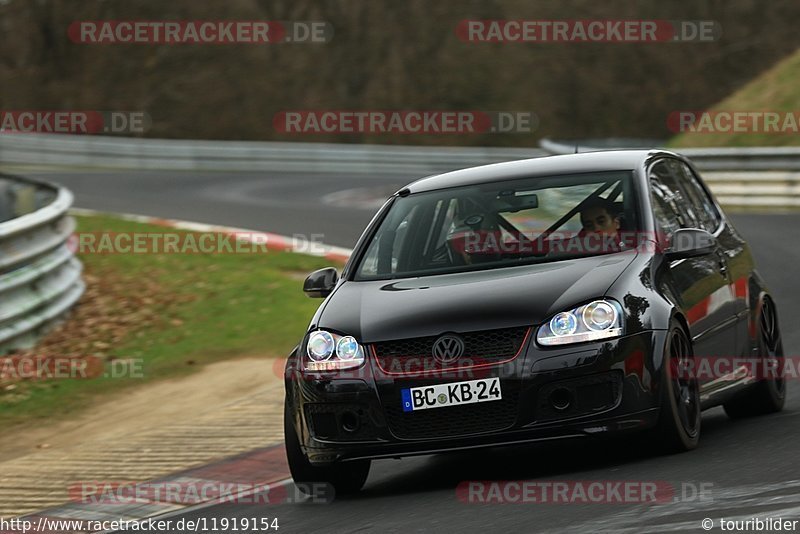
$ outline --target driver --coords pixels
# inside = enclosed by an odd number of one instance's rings
[[[555,239],[549,246],[551,254],[559,255],[563,254],[580,256],[619,251],[622,246],[620,237],[621,219],[613,202],[601,197],[596,197],[583,204],[580,212],[581,230],[575,235],[565,240]]]
[[[617,237],[621,226],[620,217],[616,212],[614,202],[598,197],[584,204],[580,214],[582,229],[579,235],[584,235],[599,234],[604,236]]]

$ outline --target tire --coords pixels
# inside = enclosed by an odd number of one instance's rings
[[[701,408],[698,381],[694,375],[686,373],[685,369],[694,369],[694,366],[687,363],[693,358],[691,344],[687,335],[681,326],[673,324],[668,336],[664,351],[664,364],[661,374],[660,414],[656,427],[651,430],[649,436],[650,443],[660,452],[669,454],[688,451],[697,448],[701,426]]]
[[[765,377],[723,405],[727,415],[733,419],[762,415],[779,412],[783,409],[786,397],[786,382],[781,373],[777,373],[773,376]],[[766,298],[763,303],[759,319],[758,340],[758,353],[760,359],[776,359],[779,363],[784,356],[782,342],[775,305],[770,299]],[[775,366],[779,370],[781,366]]]
[[[314,495],[319,485],[323,484],[333,486],[335,495],[348,495],[358,493],[362,488],[368,476],[371,464],[371,460],[359,460],[339,463],[323,466],[315,466],[310,463],[301,448],[299,440],[289,414],[288,406],[284,407],[284,422],[285,444],[287,459],[292,477],[297,487],[304,493],[308,495]],[[327,497],[331,497],[325,489]]]

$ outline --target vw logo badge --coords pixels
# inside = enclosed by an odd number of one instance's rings
[[[447,334],[438,338],[433,344],[432,353],[434,359],[443,364],[453,363],[463,355],[465,348],[464,340],[459,336],[451,334]]]

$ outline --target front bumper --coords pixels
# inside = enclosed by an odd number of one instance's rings
[[[299,372],[291,358],[286,373],[287,406],[310,463],[319,464],[358,459],[397,457],[559,439],[607,435],[651,427],[657,422],[660,377],[665,331],[645,331],[608,341],[557,348],[540,348],[529,338],[523,351],[514,360],[488,368],[459,370],[451,374],[432,376],[389,376],[371,361],[357,375],[333,376],[308,375]],[[419,412],[402,412],[400,390],[408,387],[461,381],[500,376],[503,400],[430,409]],[[567,408],[555,409],[551,401],[555,391],[571,400]]]

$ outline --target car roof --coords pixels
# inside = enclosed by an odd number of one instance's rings
[[[422,178],[401,189],[403,193],[407,191],[412,194],[421,192],[520,178],[578,173],[631,170],[642,167],[647,160],[661,156],[682,157],[666,150],[647,149],[641,150],[612,150],[550,156],[492,164],[458,170]]]

